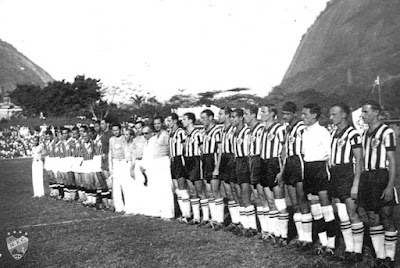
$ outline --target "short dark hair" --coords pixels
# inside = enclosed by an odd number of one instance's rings
[[[72,129],[72,131],[79,131],[79,128],[76,126],[75,125]]]
[[[364,102],[363,106],[366,105],[370,105],[372,110],[378,111],[379,113],[380,114],[382,110],[381,106],[377,101],[373,100],[368,100]]]
[[[70,129],[66,127],[62,127],[61,130],[61,134],[62,132],[62,131],[66,130],[68,134],[69,132],[70,134]]]
[[[185,113],[184,116],[185,116],[190,120],[192,120],[193,125],[196,121],[196,117],[194,113],[188,112],[189,113]]]
[[[171,116],[172,120],[179,120],[179,118],[177,114],[176,113],[172,113],[168,116]]]
[[[214,116],[214,114],[210,109],[206,109],[202,111],[201,114],[205,113],[207,116],[208,117],[212,116],[213,118]]]
[[[136,121],[134,124],[134,125],[139,124],[141,124],[142,127],[146,126],[144,125],[146,124],[142,121]]]
[[[351,112],[349,107],[346,103],[342,102],[337,102],[339,103],[334,103],[336,104],[332,105],[332,109],[334,107],[339,107],[342,111],[342,112],[346,113],[347,116],[349,116]]]
[[[297,111],[297,107],[295,103],[290,101],[286,102],[285,102],[282,107],[282,111],[285,111],[295,113]]]
[[[311,114],[317,114],[317,118],[315,119],[319,119],[319,118],[321,115],[321,110],[318,104],[314,103],[310,103],[303,105],[303,108],[308,109],[309,109]]]
[[[110,124],[111,122],[108,118],[104,118],[100,120],[100,123],[103,119],[105,122],[106,123]]]
[[[53,136],[53,132],[51,130],[47,130],[46,132],[45,130],[45,135],[48,135]]]
[[[162,124],[163,120],[164,119],[160,116],[158,115],[153,118],[153,122],[156,120],[160,120]]]
[[[112,129],[114,127],[119,127],[117,128],[121,129],[121,124],[117,123],[113,123],[112,125]]]
[[[237,113],[235,114],[239,117],[244,117],[244,113],[242,109],[238,108],[236,109],[235,109],[231,112],[233,113]]]
[[[230,115],[232,112],[232,108],[228,107],[222,107],[221,110],[223,110],[225,114],[226,115]]]
[[[258,109],[259,110],[258,106],[254,105],[249,105],[245,108],[249,110],[251,114],[255,114],[257,117],[258,113]]]

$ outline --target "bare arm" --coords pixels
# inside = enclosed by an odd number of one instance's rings
[[[387,151],[387,153],[386,153],[389,164],[389,181],[386,187],[383,192],[383,193],[381,197],[383,199],[387,202],[393,199],[394,191],[393,192],[394,187],[395,175],[396,168],[395,155],[395,151]]]
[[[353,153],[355,158],[355,172],[353,184],[351,190],[351,197],[352,199],[356,199],[358,194],[358,189],[363,166],[362,148],[360,147],[358,147],[353,149]]]

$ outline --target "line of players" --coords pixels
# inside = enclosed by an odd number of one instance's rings
[[[285,103],[282,108],[285,125],[276,121],[277,107],[273,105],[253,106],[240,109],[221,108],[219,118],[222,128],[215,124],[213,111],[203,110],[200,119],[204,126],[203,133],[194,126],[196,119],[194,114],[186,113],[182,119],[183,128],[178,127],[178,117],[174,114],[166,119],[170,130],[171,174],[177,185],[176,193],[184,221],[217,230],[224,229],[249,238],[256,235],[284,246],[288,244],[288,229],[289,215],[285,198],[286,186],[294,212],[293,218],[298,236],[293,242],[303,251],[312,250],[331,259],[338,259],[350,262],[362,262],[364,224],[357,212],[357,206],[363,207],[367,213],[369,221],[369,232],[376,255],[375,267],[393,267],[397,238],[397,233],[393,221],[393,206],[398,203],[396,190],[394,186],[395,172],[395,135],[393,130],[379,120],[381,108],[376,101],[367,101],[362,108],[362,118],[370,128],[361,136],[348,119],[351,114],[348,106],[343,103],[335,104],[330,110],[330,118],[336,127],[332,134],[318,122],[322,109],[316,104],[308,104],[303,107],[300,120],[297,116],[297,106],[292,102]],[[332,202],[335,203],[345,244],[345,253],[340,256],[335,256],[336,223]],[[228,208],[232,222],[224,227],[224,203],[221,186],[228,201]],[[315,227],[320,243],[313,243],[312,232]],[[256,216],[262,231],[258,232]]]
[[[84,125],[70,129],[66,127],[56,129],[54,134],[49,130],[45,132],[45,138],[44,147],[46,154],[44,168],[49,179],[50,195],[57,199],[62,199],[66,201],[74,201],[77,199],[85,205],[93,207],[97,205],[105,209],[113,210],[112,193],[112,182],[109,175],[108,168],[108,152],[109,140],[113,133],[108,128],[108,123],[104,120],[99,122],[95,122],[93,128]]]
[[[170,132],[171,174],[176,187],[175,191],[184,222],[218,230],[223,229],[248,237],[258,235],[262,238],[273,241],[281,245],[287,245],[289,215],[285,198],[286,187],[294,210],[293,218],[298,236],[295,242],[301,250],[314,250],[327,256],[335,256],[336,223],[332,203],[332,199],[336,205],[346,249],[343,259],[349,261],[362,261],[364,225],[357,213],[357,206],[363,207],[368,213],[371,239],[376,253],[376,267],[393,266],[397,237],[393,221],[393,207],[397,202],[397,195],[394,188],[395,168],[395,136],[392,130],[379,121],[380,105],[371,100],[363,105],[362,116],[369,128],[361,137],[348,120],[350,110],[347,105],[340,103],[333,106],[330,111],[332,123],[337,127],[332,135],[318,123],[321,112],[317,104],[304,105],[301,120],[297,117],[297,106],[290,102],[283,104],[282,111],[286,126],[276,121],[277,109],[274,105],[263,105],[260,110],[255,106],[238,109],[222,108],[218,115],[222,128],[215,123],[213,111],[208,110],[202,111],[200,119],[204,126],[204,133],[195,127],[196,117],[191,113],[184,114],[182,122],[183,127],[179,126],[177,114],[172,114],[165,120]],[[47,152],[45,167],[50,179],[51,195],[70,201],[78,199],[91,207],[101,203],[104,208],[113,208],[111,180],[108,171],[109,140],[112,134],[104,120],[91,129],[84,126],[70,130],[62,128],[57,136],[47,131],[45,147]],[[227,200],[231,221],[230,226],[224,226],[224,196]],[[312,228],[317,231],[319,239],[318,247],[312,242]],[[256,216],[261,229],[258,233]]]

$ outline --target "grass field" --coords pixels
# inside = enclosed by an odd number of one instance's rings
[[[253,268],[260,267],[349,267],[340,262],[329,262],[322,257],[300,253],[296,249],[278,248],[271,244],[252,238],[237,237],[230,233],[208,229],[203,229],[181,224],[176,221],[166,222],[158,219],[141,216],[127,216],[117,213],[98,211],[81,206],[80,204],[54,200],[48,197],[32,198],[30,159],[0,160],[0,267],[249,267]],[[15,260],[8,251],[6,243],[7,232],[15,231],[28,232],[29,244],[26,254],[19,261]],[[371,257],[354,267],[369,267]],[[396,264],[400,267],[400,254],[398,245]],[[396,207],[396,222],[400,217],[400,209]]]

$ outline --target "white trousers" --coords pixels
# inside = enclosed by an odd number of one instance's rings
[[[44,196],[43,176],[43,163],[44,162],[40,161],[33,160],[32,165],[32,174],[33,192],[33,196],[35,197],[39,197]]]

